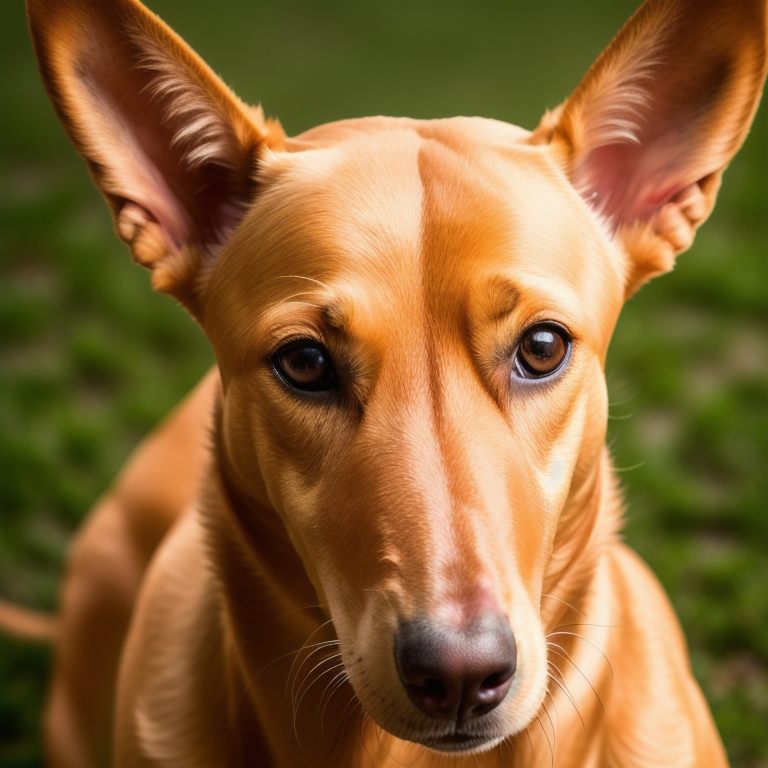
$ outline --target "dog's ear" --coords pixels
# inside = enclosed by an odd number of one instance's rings
[[[118,235],[128,244],[135,260],[152,270],[153,288],[172,294],[196,314],[196,292],[201,273],[239,221],[253,193],[256,164],[265,147],[279,148],[284,137],[278,124],[264,120],[261,110],[245,106],[177,35],[136,0],[28,0],[29,23],[43,79],[57,113],[74,145],[86,160],[95,181],[111,207]]]
[[[647,0],[627,23],[587,73],[570,98],[556,111],[546,116],[534,135],[534,143],[551,142],[577,191],[602,218],[628,254],[627,295],[650,277],[673,268],[675,256],[691,245],[695,230],[711,212],[723,170],[744,140],[758,105],[766,72],[766,0]]]

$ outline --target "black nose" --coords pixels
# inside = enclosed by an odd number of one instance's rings
[[[417,618],[401,625],[396,636],[395,653],[399,674],[411,700],[424,714],[445,719],[455,719],[461,723],[489,712],[501,703],[509,690],[516,667],[517,650],[514,636],[505,617],[493,613],[460,630],[434,623],[424,618]]]

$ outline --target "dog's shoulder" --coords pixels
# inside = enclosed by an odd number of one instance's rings
[[[120,672],[120,685],[126,694],[119,701],[116,752],[123,764],[142,765],[147,758],[151,764],[206,765],[217,764],[227,752],[219,734],[227,732],[226,690],[222,678],[224,636],[217,600],[217,586],[213,570],[207,566],[204,526],[196,510],[189,509],[162,543],[147,573],[128,636]]]

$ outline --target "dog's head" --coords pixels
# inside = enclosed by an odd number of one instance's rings
[[[713,205],[721,174],[747,132],[765,75],[764,1],[649,0],[609,46],[562,108],[547,115],[533,133],[495,121],[464,118],[430,122],[374,118],[330,124],[290,140],[258,110],[244,106],[176,36],[134,0],[69,0],[47,4],[33,0],[29,12],[42,72],[57,112],[112,208],[118,232],[138,262],[152,269],[153,286],[178,298],[203,326],[217,355],[223,386],[219,431],[225,473],[242,497],[276,510],[336,628],[347,673],[362,705],[379,724],[397,736],[448,752],[484,749],[527,726],[541,706],[547,686],[547,655],[541,597],[566,583],[576,591],[590,575],[600,534],[606,487],[604,359],[621,304],[650,276],[669,270]]]

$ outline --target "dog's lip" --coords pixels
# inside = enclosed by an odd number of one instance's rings
[[[453,732],[442,736],[423,739],[422,742],[425,746],[431,749],[442,752],[463,752],[471,750],[475,750],[481,747],[486,747],[497,740],[496,738],[477,734],[470,734],[457,732]]]

